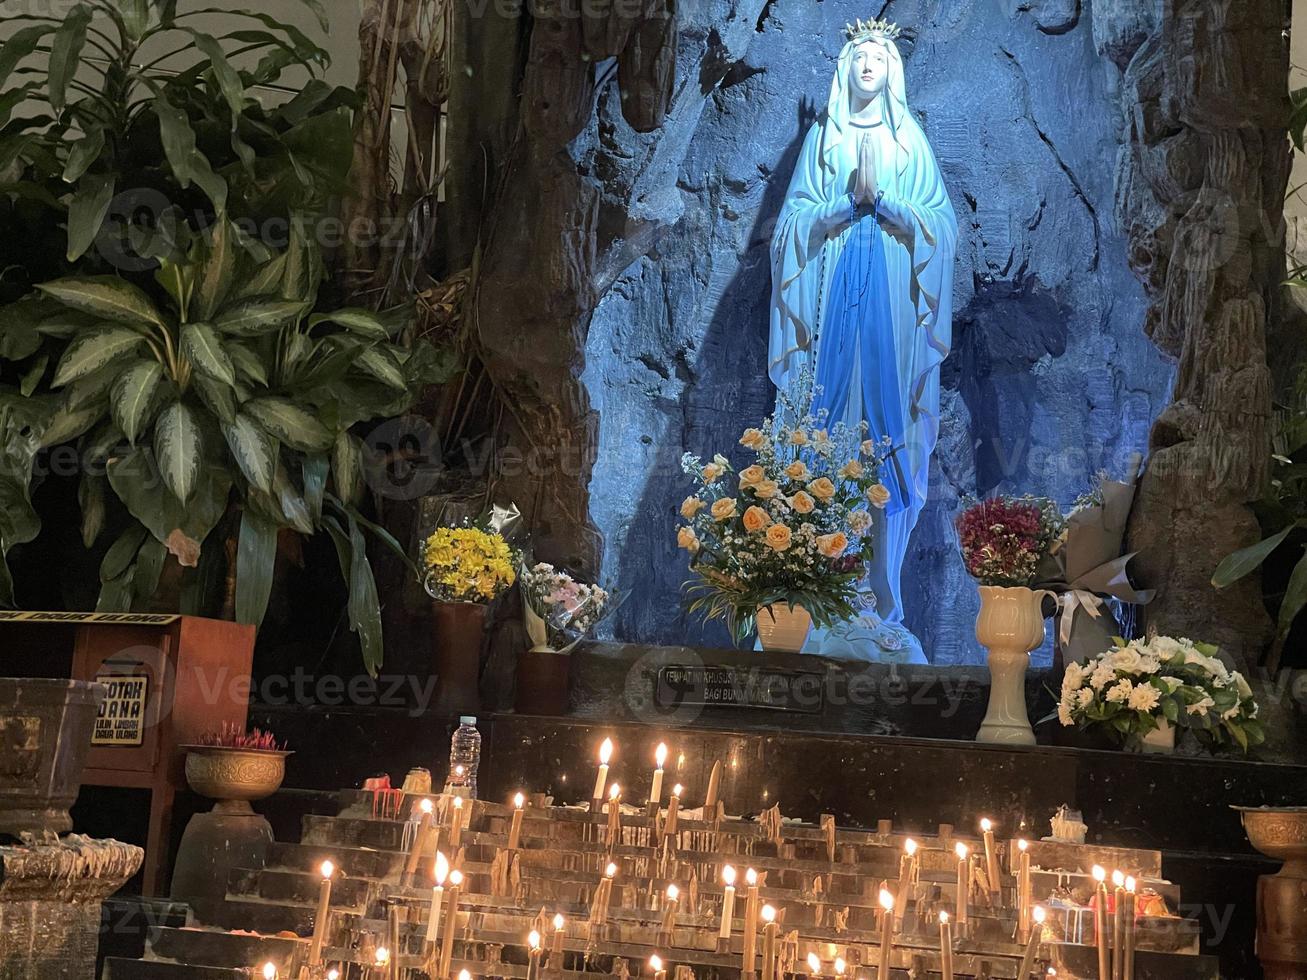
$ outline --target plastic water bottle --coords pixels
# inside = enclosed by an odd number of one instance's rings
[[[477,777],[481,748],[481,736],[476,727],[477,719],[473,716],[461,716],[459,728],[454,732],[451,740],[449,782],[462,795],[469,799],[475,799],[477,795]]]

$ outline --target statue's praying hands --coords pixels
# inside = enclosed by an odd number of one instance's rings
[[[867,134],[863,134],[859,142],[858,151],[858,165],[855,178],[854,194],[855,204],[871,206],[875,204],[879,190],[877,174],[876,148],[874,140]]]

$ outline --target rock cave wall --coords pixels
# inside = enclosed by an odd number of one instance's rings
[[[582,380],[598,420],[599,447],[590,485],[590,517],[604,536],[603,575],[631,593],[612,626],[616,637],[651,642],[727,643],[725,630],[686,619],[680,602],[686,562],[673,543],[676,509],[688,490],[678,462],[683,452],[734,454],[739,432],[769,412],[774,395],[765,372],[770,236],[804,132],[824,105],[845,22],[870,15],[894,18],[910,33],[903,43],[911,106],[921,119],[944,173],[960,225],[953,350],[943,368],[943,431],[932,471],[931,499],[914,535],[904,575],[907,622],[939,665],[981,661],[972,626],[979,599],[957,556],[951,522],[963,498],[999,491],[1048,494],[1069,505],[1102,470],[1121,476],[1132,453],[1146,451],[1149,428],[1169,399],[1174,370],[1142,331],[1147,305],[1115,217],[1115,181],[1123,117],[1114,93],[1119,74],[1102,55],[1089,7],[1075,0],[904,0],[869,9],[862,0],[768,0],[741,56],[738,38],[692,126],[670,201],[635,200],[630,227],[606,230],[615,241],[638,238],[644,212],[671,209],[680,218],[618,275],[591,316]],[[621,163],[641,141],[601,95],[592,140],[602,187],[605,158]],[[677,86],[695,86],[713,52],[711,33],[690,71],[677,70]]]

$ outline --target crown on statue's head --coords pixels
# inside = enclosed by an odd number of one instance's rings
[[[846,24],[845,33],[849,41],[859,43],[875,38],[893,41],[898,39],[902,33],[902,29],[896,24],[887,19],[883,20],[875,19],[868,21],[858,20],[854,23]]]

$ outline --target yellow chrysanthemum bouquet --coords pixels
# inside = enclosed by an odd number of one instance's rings
[[[775,416],[744,432],[738,442],[755,455],[751,463],[738,471],[720,453],[708,462],[686,453],[681,467],[698,481],[698,490],[681,504],[677,544],[691,555],[690,611],[725,621],[738,644],[756,628],[758,612],[777,606],[805,609],[817,626],[828,627],[853,617],[861,605],[859,582],[871,557],[872,510],[885,507],[892,495],[878,475],[894,447],[866,439],[866,426],[827,425],[825,417],[814,417],[805,407],[812,404],[813,378],[806,371],[789,392],[780,392]]]
[[[426,539],[421,552],[425,587],[429,594],[438,601],[455,602],[489,603],[504,594],[516,581],[517,557],[502,533],[473,526],[439,528]]]

